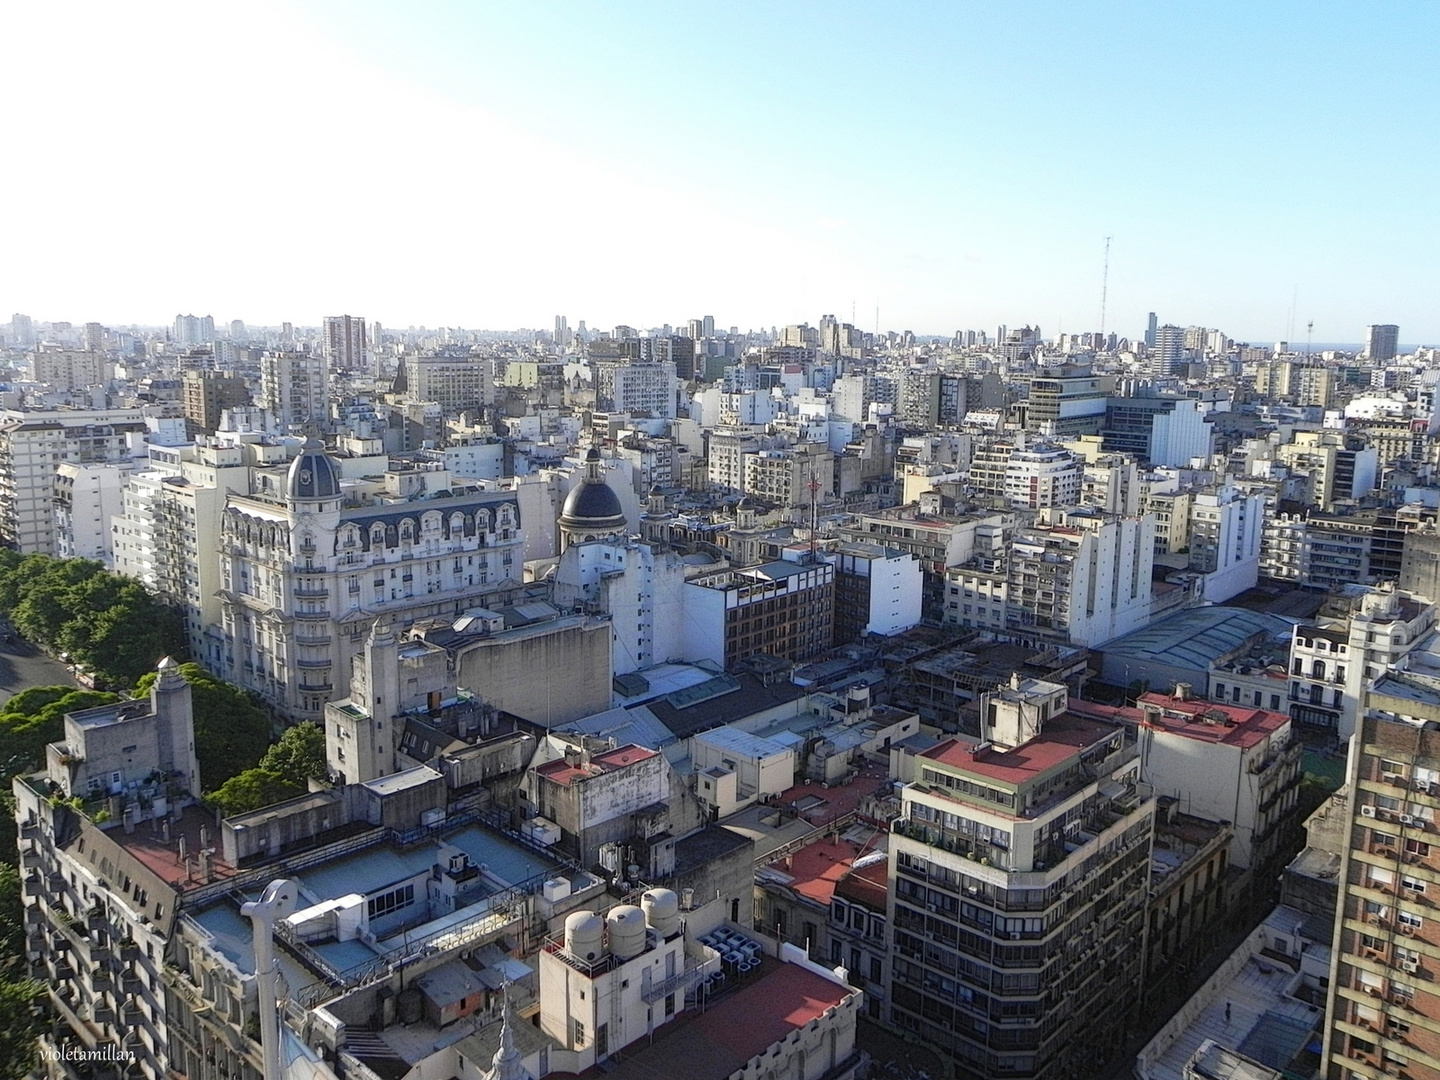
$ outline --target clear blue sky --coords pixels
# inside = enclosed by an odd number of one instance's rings
[[[227,7],[165,3],[55,10],[59,5],[12,5],[0,18],[0,37],[13,43],[0,86],[8,103],[9,250],[0,269],[0,321],[15,309],[43,318],[161,321],[182,310],[265,324],[349,311],[393,325],[547,326],[557,313],[593,326],[654,325],[712,313],[722,327],[813,322],[823,313],[929,334],[1038,321],[1046,332],[1098,328],[1104,239],[1112,235],[1106,328],[1134,336],[1152,309],[1165,321],[1214,325],[1241,339],[1274,340],[1314,319],[1316,341],[1357,341],[1366,322],[1399,322],[1403,342],[1440,342],[1437,283],[1440,104],[1433,61],[1440,7],[1426,3],[584,3],[265,0]]]

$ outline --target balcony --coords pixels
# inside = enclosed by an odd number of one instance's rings
[[[322,683],[315,684],[302,682],[297,688],[301,693],[316,694],[328,694],[334,690],[333,684],[327,681]]]
[[[305,621],[328,621],[331,617],[330,613],[326,610],[296,610],[293,614],[294,619]]]
[[[293,595],[298,599],[321,599],[328,598],[329,594],[328,588],[320,587],[304,588],[296,587],[293,591]]]
[[[331,666],[331,661],[328,657],[323,659],[298,659],[295,664],[301,669],[310,669],[314,670],[327,669]]]

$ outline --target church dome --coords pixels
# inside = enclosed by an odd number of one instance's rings
[[[304,443],[299,454],[291,463],[287,477],[286,493],[288,498],[294,500],[308,500],[338,498],[340,494],[340,476],[334,461],[325,454],[323,444],[317,439],[311,438]]]
[[[564,531],[575,536],[611,533],[625,529],[626,519],[619,498],[600,475],[600,456],[598,450],[592,448],[586,456],[586,475],[583,481],[568,493],[558,522]]]

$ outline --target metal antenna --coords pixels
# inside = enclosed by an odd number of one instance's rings
[[[1105,328],[1108,293],[1108,266],[1111,237],[1107,235],[1105,242],[1102,278],[1102,292],[1100,316],[1100,335],[1102,339],[1101,349],[1102,348]]]

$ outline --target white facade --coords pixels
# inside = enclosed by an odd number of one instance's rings
[[[624,674],[679,658],[684,636],[685,611],[684,564],[677,552],[634,541],[600,540],[570,544],[562,554],[554,577],[555,601],[562,606],[584,603],[610,615],[613,634],[613,674]]]
[[[720,818],[767,796],[778,796],[796,783],[796,757],[794,748],[764,737],[723,726],[691,737],[690,749],[693,768],[696,778],[696,791],[700,801],[715,809]],[[733,784],[726,784],[726,772],[735,775]]]
[[[130,438],[147,430],[141,410],[27,412],[7,409],[0,417],[0,539],[24,554],[56,554],[54,504],[56,471],[61,462],[88,464],[122,462],[130,457]]]
[[[1220,488],[1194,494],[1191,502],[1189,532],[1190,568],[1204,574],[1203,596],[1207,602],[1221,603],[1255,586],[1258,580],[1261,548],[1264,534],[1264,496],[1260,494],[1245,495],[1227,483]]]
[[[1071,645],[1094,647],[1148,624],[1152,599],[1151,574],[1154,556],[1154,525],[1151,517],[1126,518],[1085,510],[1051,512],[1033,527],[1017,530],[1009,552],[1007,625],[1011,634],[1043,640],[1062,640]]]
[[[1078,505],[1083,468],[1082,462],[1067,450],[1060,448],[1037,446],[1027,449],[1017,447],[1011,454],[1005,469],[1004,494],[1011,507],[1035,509]]]
[[[123,487],[130,468],[130,463],[104,464],[86,464],[62,461],[56,469],[54,504],[55,552],[58,557],[92,559],[111,565],[113,557],[111,517],[121,509]]]
[[[658,363],[602,363],[597,365],[597,404],[604,410],[632,413],[648,413],[653,416],[673,419],[677,414],[678,384],[674,362]]]
[[[1199,401],[1177,401],[1172,410],[1155,414],[1151,430],[1149,461],[1152,466],[1188,466],[1194,458],[1207,459],[1211,453],[1212,437],[1211,426],[1205,421]]]
[[[308,423],[324,424],[329,413],[329,376],[324,355],[293,352],[266,352],[261,359],[261,405],[272,412],[282,427],[289,428]]]

